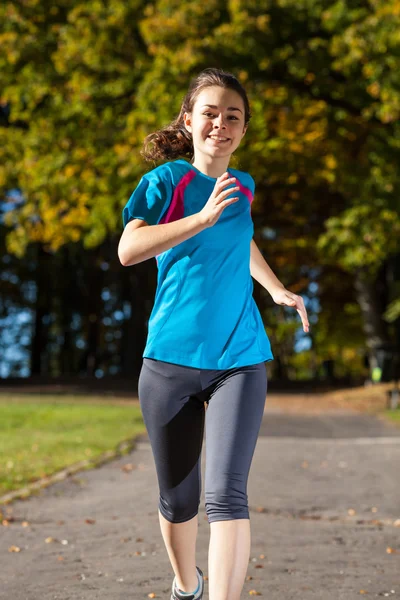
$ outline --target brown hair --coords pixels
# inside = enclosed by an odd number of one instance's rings
[[[245,125],[247,126],[251,117],[249,102],[246,92],[236,77],[232,74],[216,68],[207,68],[191,81],[188,91],[183,100],[180,112],[177,118],[168,125],[155,132],[151,133],[145,138],[143,148],[141,154],[146,160],[173,159],[182,156],[193,158],[194,151],[191,133],[184,127],[184,112],[190,113],[199,94],[204,88],[212,86],[218,86],[236,91],[243,99],[245,110]]]

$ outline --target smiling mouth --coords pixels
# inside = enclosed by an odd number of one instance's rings
[[[226,137],[220,136],[209,135],[208,138],[209,138],[215,141],[219,141],[221,142],[228,141],[231,139]]]

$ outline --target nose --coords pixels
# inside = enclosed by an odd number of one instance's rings
[[[214,119],[214,123],[213,124],[214,128],[226,128],[226,125],[222,115],[222,113],[221,113]]]

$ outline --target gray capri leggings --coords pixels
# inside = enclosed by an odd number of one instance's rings
[[[151,445],[155,463],[159,487],[159,510],[168,521],[176,523],[188,521],[198,514],[201,491],[201,459],[204,425],[206,430],[205,504],[208,522],[236,519],[249,519],[247,484],[249,472],[263,416],[267,390],[267,377],[264,363],[224,370],[197,369],[144,357],[138,385],[140,406]]]

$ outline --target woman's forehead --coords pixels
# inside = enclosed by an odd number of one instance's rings
[[[214,106],[220,109],[239,108],[243,113],[244,109],[244,103],[239,93],[234,90],[227,88],[223,88],[219,86],[212,86],[203,89],[196,98],[195,103],[196,108],[200,108],[208,106]]]

